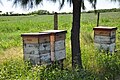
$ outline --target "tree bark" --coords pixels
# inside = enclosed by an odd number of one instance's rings
[[[72,65],[73,69],[77,68],[75,67],[82,68],[82,61],[81,57],[80,42],[80,25],[81,11],[81,4],[82,0],[72,0],[73,2],[73,20],[71,34],[71,41],[72,55]]]

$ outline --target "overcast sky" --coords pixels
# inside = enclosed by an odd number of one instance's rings
[[[65,5],[60,11],[59,8],[59,3],[53,3],[46,0],[44,0],[43,5],[39,5],[38,7],[35,7],[32,9],[27,10],[29,9],[22,9],[19,5],[16,7],[14,6],[13,8],[13,2],[11,1],[6,0],[2,0],[3,4],[3,5],[4,6],[0,5],[0,10],[4,12],[7,12],[14,11],[14,13],[26,13],[32,11],[43,9],[41,10],[47,10],[51,12],[53,11],[56,12],[72,12],[72,5],[70,8],[69,4],[65,4]],[[97,9],[106,9],[115,8],[119,8],[120,7],[118,3],[110,2],[110,0],[98,0],[97,5]],[[90,3],[86,1],[88,0],[85,0],[86,11],[87,10],[92,10],[92,8],[90,4],[88,4]],[[46,1],[48,2],[45,2]]]

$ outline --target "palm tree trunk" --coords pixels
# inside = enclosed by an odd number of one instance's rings
[[[77,67],[82,68],[81,52],[80,47],[80,24],[81,10],[81,4],[82,0],[72,0],[73,2],[73,20],[71,34],[71,40],[72,54],[72,65],[73,69]]]

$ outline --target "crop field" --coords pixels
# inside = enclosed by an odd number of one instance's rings
[[[100,18],[100,26],[117,27],[116,36],[116,52],[112,56],[110,55],[106,55],[106,53],[97,51],[94,46],[94,40],[93,42],[94,36],[93,27],[96,27],[96,21],[97,17],[98,16],[93,13],[83,13],[81,17],[81,27],[80,34],[82,61],[83,67],[84,69],[79,72],[80,71],[72,71],[71,64],[71,48],[70,43],[71,45],[70,38],[72,22],[72,16],[71,14],[63,15],[59,15],[59,22],[58,20],[59,29],[67,30],[66,43],[66,60],[64,60],[64,66],[65,70],[61,70],[57,68],[52,69],[55,66],[53,66],[49,68],[45,68],[45,66],[32,66],[28,64],[30,63],[24,63],[23,59],[23,55],[22,42],[21,33],[27,33],[40,32],[41,31],[54,29],[53,25],[54,25],[53,21],[54,23],[53,15],[41,15],[21,16],[0,16],[0,80],[118,80],[120,79],[116,79],[120,76],[120,13],[118,12],[112,12],[110,13],[101,13]]]

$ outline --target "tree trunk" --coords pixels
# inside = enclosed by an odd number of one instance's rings
[[[77,68],[75,67],[82,68],[81,52],[80,47],[80,24],[81,10],[81,4],[82,0],[72,0],[73,2],[73,20],[71,34],[71,40],[72,54],[72,65],[73,69]]]

